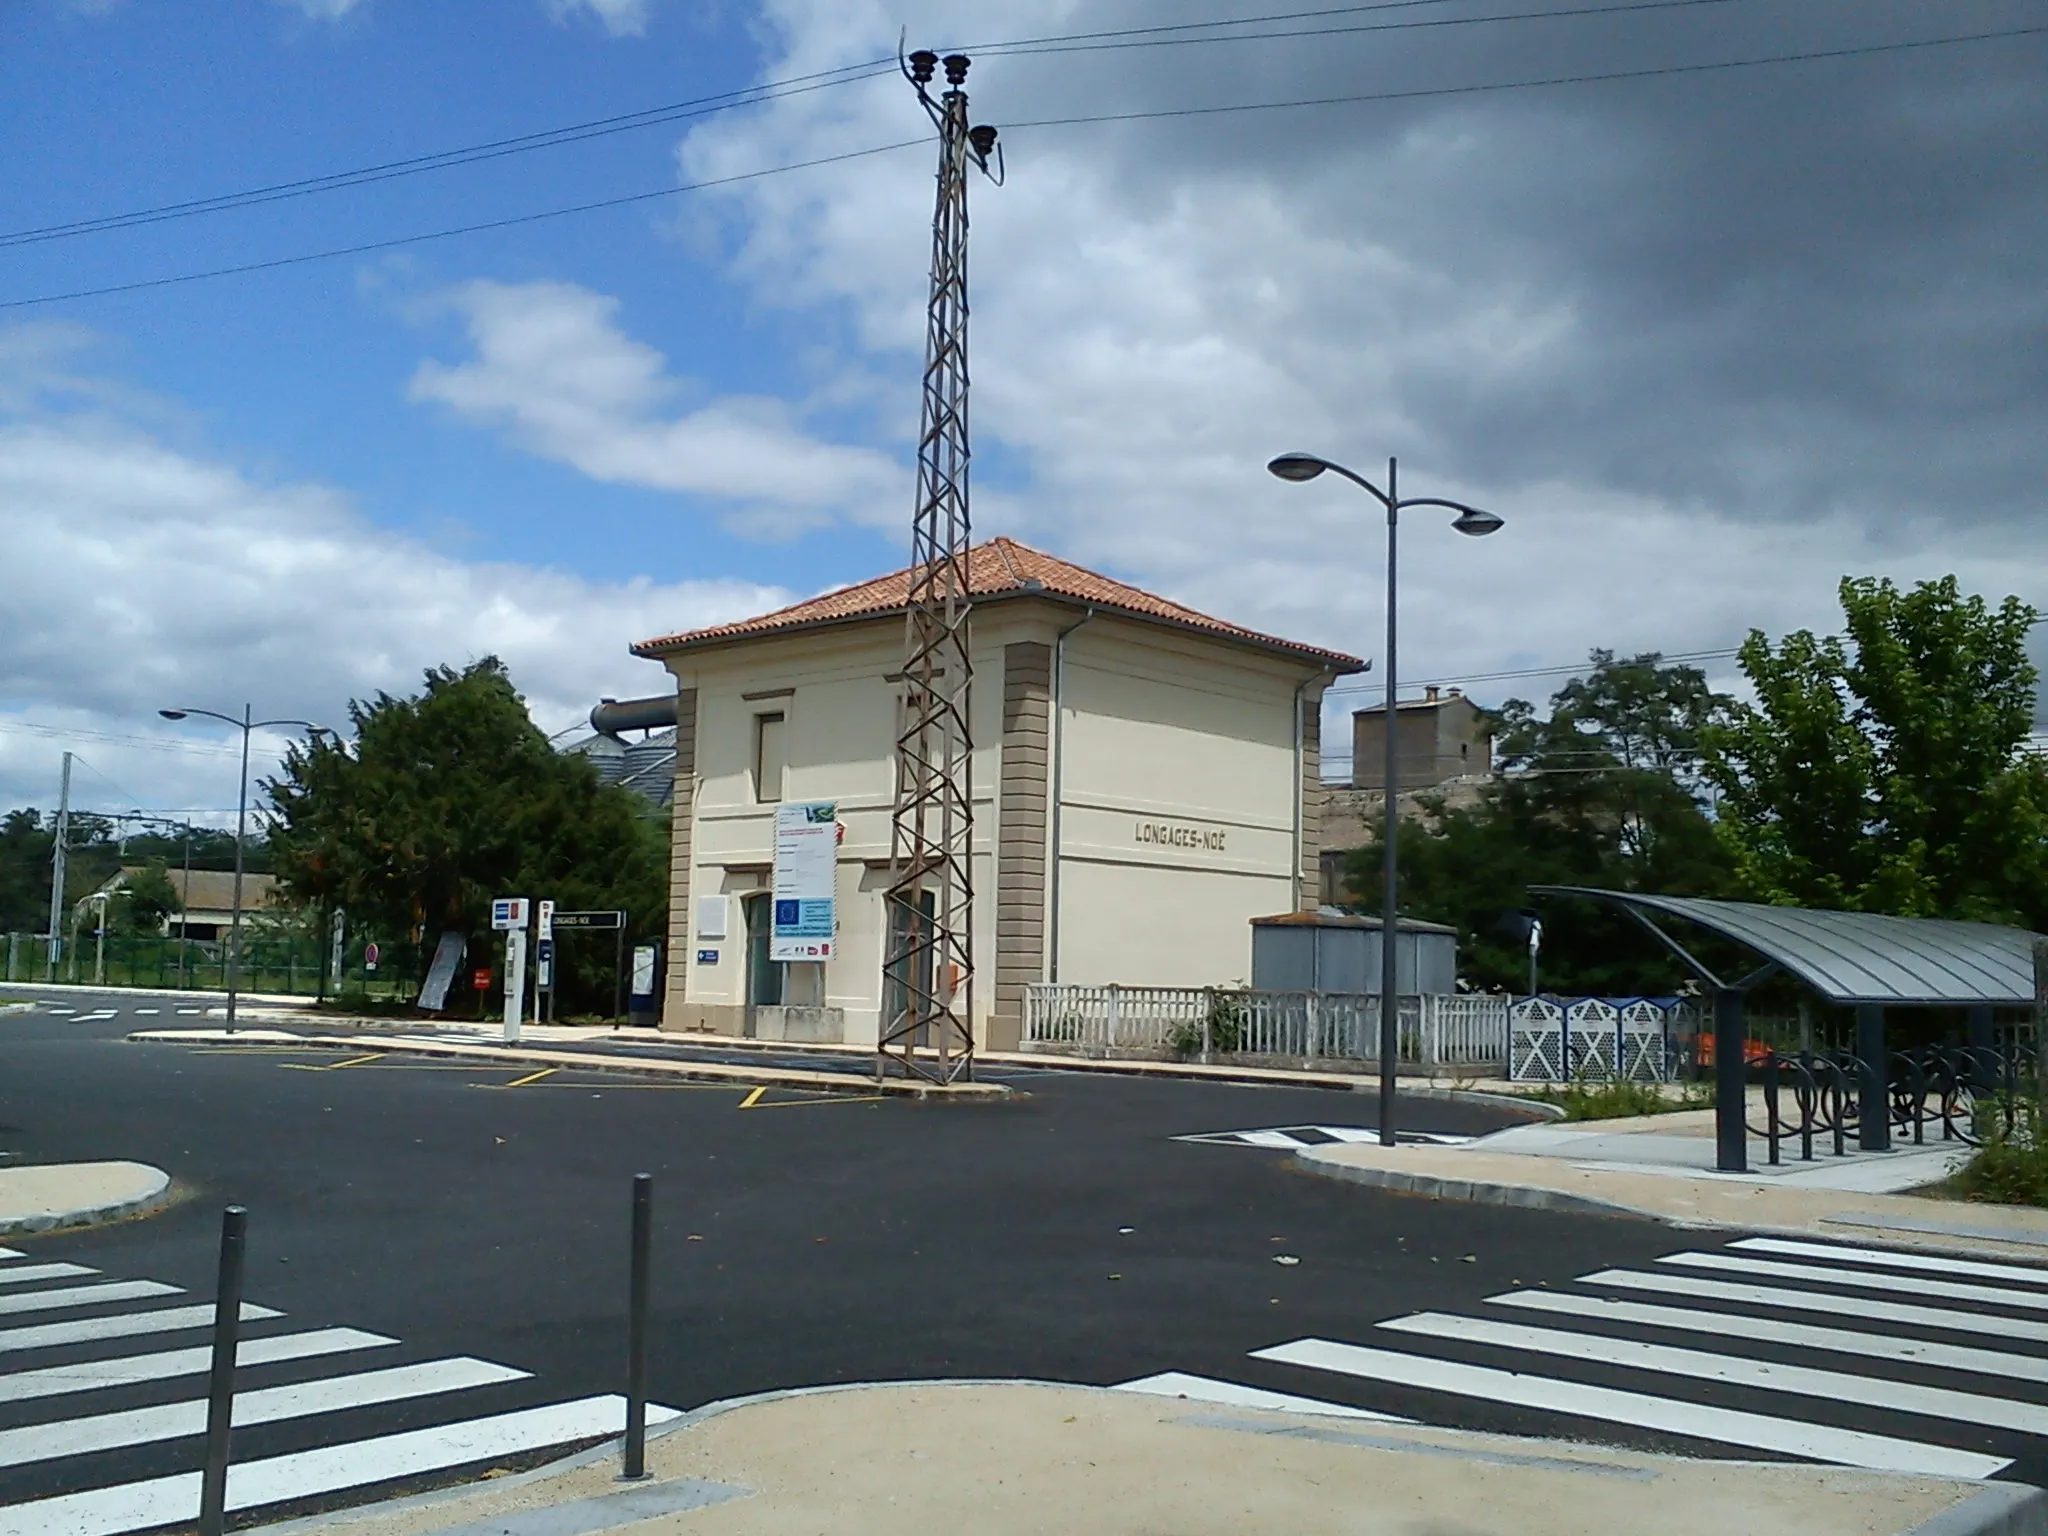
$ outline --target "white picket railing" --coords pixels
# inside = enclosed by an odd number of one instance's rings
[[[1378,1060],[1380,999],[1376,995],[1209,988],[1174,988],[1035,984],[1027,987],[1023,1047],[1098,1055],[1165,1056],[1249,1055],[1344,1060]],[[1508,1059],[1508,999],[1493,996],[1427,995],[1400,999],[1400,1061],[1421,1065],[1501,1065]]]

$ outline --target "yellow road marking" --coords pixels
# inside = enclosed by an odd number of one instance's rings
[[[753,1088],[737,1107],[742,1110],[754,1108],[759,1102],[767,1091],[765,1086],[758,1086]]]
[[[506,1088],[516,1088],[537,1082],[556,1073],[560,1068],[551,1068],[542,1069],[503,1085]]]
[[[378,1061],[389,1053],[377,1052],[354,1057],[347,1060],[317,1065],[294,1063],[281,1064],[286,1070],[331,1071]]]

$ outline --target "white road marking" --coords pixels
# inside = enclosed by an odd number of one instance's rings
[[[1231,1134],[1230,1139],[1248,1146],[1281,1149],[1299,1149],[1311,1144],[1297,1140],[1280,1130],[1250,1130]]]
[[[1662,1256],[1659,1263],[1753,1274],[1774,1278],[1807,1281],[1824,1285],[1898,1291],[1918,1295],[2048,1311],[2048,1292],[2029,1292],[1908,1276],[1845,1270],[1748,1258],[1720,1252],[1694,1252]]]
[[[36,1265],[0,1267],[0,1285],[24,1283],[42,1280],[90,1275],[99,1272],[89,1267],[68,1263],[53,1263]]]
[[[1851,1298],[1683,1275],[1608,1269],[1581,1277],[1578,1283],[1813,1312],[1839,1318],[1847,1314],[1864,1321],[1892,1322],[2029,1342],[2048,1342],[2048,1323],[1862,1298]]]
[[[179,1287],[151,1281],[119,1281],[53,1290],[0,1296],[0,1314],[18,1313],[82,1306],[182,1293]]]
[[[2048,1434],[2048,1407],[2016,1400],[1823,1369],[1637,1341],[1439,1313],[1422,1313],[1381,1322],[1380,1328],[1467,1343],[1836,1402],[1869,1403],[1891,1410],[2037,1435]]]
[[[133,1356],[89,1361],[0,1375],[0,1403],[119,1387],[208,1372],[213,1351],[208,1345]],[[398,1343],[396,1339],[348,1328],[339,1327],[237,1342],[236,1362],[241,1368],[311,1358]]]
[[[137,1008],[133,1010],[138,1016],[156,1016],[160,1014],[161,1010],[157,1008]]]
[[[237,1394],[232,1421],[237,1428],[528,1378],[530,1373],[465,1356]],[[12,1466],[201,1434],[205,1428],[207,1404],[203,1398],[113,1413],[0,1430],[0,1466]]]
[[[2009,1465],[2011,1460],[1951,1448],[1643,1394],[1309,1338],[1256,1351],[1254,1357],[1492,1402],[1632,1426],[1819,1461],[1901,1473],[1977,1479],[1988,1478]]]
[[[1594,1298],[1545,1290],[1512,1292],[1487,1298],[1488,1303],[1591,1319],[1706,1334],[1721,1339],[1735,1336],[1907,1364],[1918,1364],[2029,1381],[2048,1382],[2048,1358],[1931,1342],[1909,1337],[1865,1333],[1758,1317]]]
[[[22,1251],[0,1248],[0,1261],[22,1258],[26,1256]]]
[[[1167,1372],[1115,1385],[1116,1390],[1239,1407],[1319,1414],[1399,1424],[1414,1424],[1410,1419],[1316,1399],[1303,1397],[1180,1372]]]
[[[1746,1238],[1729,1245],[1735,1249],[1795,1257],[1810,1257],[1925,1272],[1941,1273],[2048,1286],[2048,1269],[1888,1250],[1847,1247],[1810,1242],[1765,1238]]]
[[[178,1015],[188,1016],[201,1015],[206,1011],[202,1008],[190,1007],[180,1007],[175,1010]]]
[[[0,1330],[0,1352],[35,1349],[104,1339],[211,1327],[214,1319],[214,1303],[204,1304]],[[276,1310],[244,1303],[239,1314],[243,1321],[270,1319],[284,1315]]]
[[[56,1006],[44,1004],[44,1011],[52,1014],[65,1015],[77,1012],[74,1008],[63,1006]]]
[[[226,1504],[233,1510],[249,1509],[482,1462],[584,1439],[619,1434],[624,1427],[625,1399],[611,1394],[230,1465]],[[114,1536],[190,1521],[198,1514],[200,1474],[192,1472],[50,1498],[0,1509],[0,1536]],[[650,1403],[647,1412],[650,1426],[679,1417],[675,1410]]]
[[[76,1023],[97,1022],[103,1022],[116,1017],[117,1010],[105,1010],[75,1016],[71,1021]]]

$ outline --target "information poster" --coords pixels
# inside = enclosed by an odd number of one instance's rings
[[[830,960],[836,928],[836,877],[838,830],[835,802],[784,803],[777,807],[772,894],[773,918],[769,958],[776,962]]]

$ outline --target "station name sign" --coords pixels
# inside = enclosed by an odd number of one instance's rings
[[[1226,851],[1226,830],[1210,829],[1189,823],[1140,820],[1134,824],[1134,842],[1142,846],[1158,846],[1217,853]]]
[[[555,929],[590,929],[609,930],[625,928],[627,916],[625,911],[615,911],[559,912],[553,913],[552,924]]]

